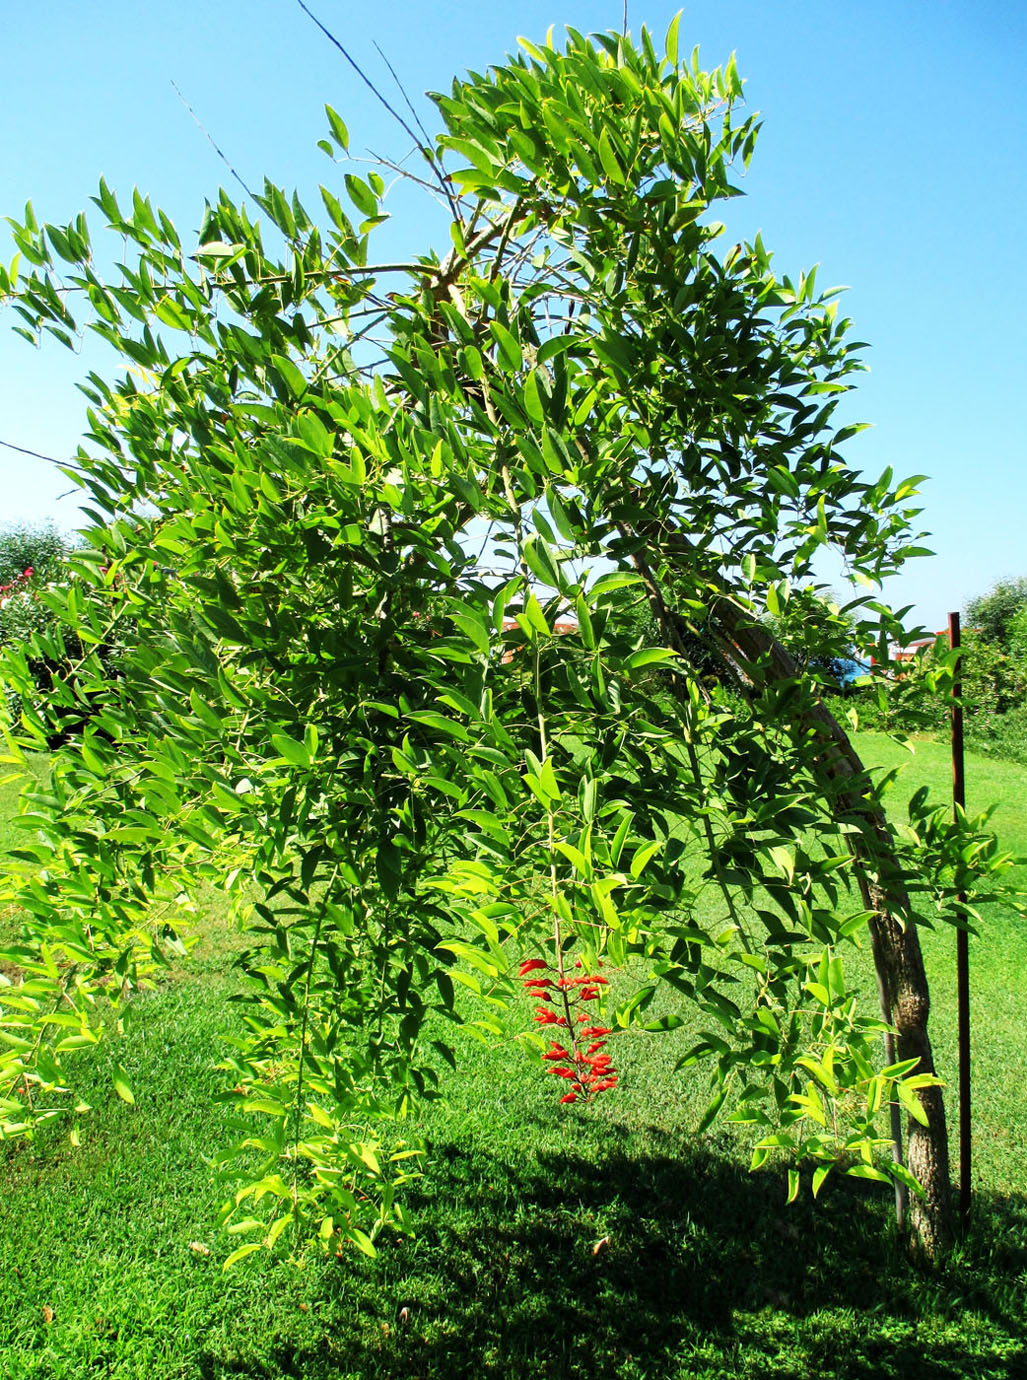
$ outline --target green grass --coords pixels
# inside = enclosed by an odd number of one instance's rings
[[[982,1183],[1001,1194],[1021,1192],[1027,1180],[1027,1104],[1024,1097],[1027,1057],[1021,1038],[1027,966],[1027,924],[1013,912],[994,907],[985,914],[979,934],[970,939],[973,1143],[974,1169]],[[955,932],[946,926],[934,931],[923,929],[921,935],[932,1000],[931,1031],[939,1072],[948,1085],[953,1165],[958,1162]],[[1004,848],[1020,858],[1027,858],[1027,770],[1018,765],[968,753],[966,776],[967,809],[972,812],[996,805],[992,823]],[[940,802],[951,798],[952,771],[949,744],[925,739],[913,740],[913,753],[880,735],[855,735],[854,744],[865,760],[885,768],[903,768],[892,797],[897,815],[917,786],[926,785]],[[1020,885],[1027,885],[1027,868],[1017,869]]]
[[[252,1257],[225,1275],[220,1266],[230,1247],[213,1222],[222,1195],[204,1161],[225,1137],[213,1095],[222,1035],[233,1027],[228,960],[217,948],[137,1006],[134,1030],[118,1051],[138,1092],[135,1108],[107,1095],[106,1051],[94,1071],[97,1111],[83,1123],[80,1150],[57,1133],[0,1151],[0,1376],[5,1380],[177,1380],[280,1379],[457,1380],[481,1376],[595,1380],[682,1380],[686,1377],[995,1378],[1027,1375],[1027,1200],[1024,1191],[1027,1062],[1018,1025],[1027,949],[1022,927],[1010,915],[994,914],[973,947],[977,1193],[972,1237],[942,1269],[921,1275],[895,1247],[885,1198],[853,1181],[829,1182],[819,1202],[785,1206],[781,1170],[747,1174],[737,1138],[724,1130],[699,1138],[691,1134],[707,1092],[701,1077],[671,1074],[675,1037],[624,1036],[617,1052],[624,1085],[592,1111],[556,1107],[552,1088],[522,1049],[462,1044],[448,1099],[424,1119],[433,1157],[410,1202],[419,1228],[415,1240],[385,1240],[375,1262],[356,1255],[299,1270]],[[1023,768],[973,758],[968,781],[971,800],[1002,799],[996,822],[1006,846],[1027,853]],[[952,932],[924,934],[934,998],[934,1032],[944,1073],[953,1075]],[[949,779],[944,747],[918,744],[905,795],[923,780],[944,794]],[[858,744],[871,761],[890,766],[902,752],[884,739],[866,736]]]

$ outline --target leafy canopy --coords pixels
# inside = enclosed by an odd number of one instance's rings
[[[969,601],[966,607],[966,623],[984,638],[1008,648],[1015,626],[1019,627],[1023,620],[1023,613],[1027,606],[1027,576],[997,582],[990,591]]]

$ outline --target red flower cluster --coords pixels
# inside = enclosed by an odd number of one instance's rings
[[[521,963],[519,973],[528,994],[538,1002],[534,1018],[537,1024],[565,1028],[564,1043],[552,1042],[549,1050],[542,1057],[550,1073],[570,1083],[570,1090],[560,1098],[561,1103],[573,1103],[581,1097],[587,1101],[618,1084],[618,1074],[605,1047],[611,1029],[595,1024],[590,1012],[577,1010],[584,1004],[598,1001],[607,979],[599,974],[585,974],[572,978],[557,974],[542,959],[526,959]]]

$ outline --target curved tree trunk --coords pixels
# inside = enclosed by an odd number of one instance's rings
[[[864,907],[871,912],[869,929],[883,1017],[896,1031],[885,1043],[888,1062],[917,1058],[919,1073],[936,1073],[928,1030],[929,992],[918,932],[884,812],[872,791],[868,774],[843,729],[819,700],[801,712],[795,728],[813,734],[820,750],[815,760],[823,791],[837,821],[858,825],[858,832],[846,834]],[[909,1207],[910,1249],[920,1257],[931,1260],[950,1245],[953,1233],[947,1126],[941,1087],[933,1086],[917,1091],[927,1125],[910,1116],[907,1120],[907,1166],[926,1194],[914,1195]],[[798,679],[799,671],[794,659],[772,634],[722,588],[709,611],[712,628],[723,655],[753,688],[772,680]],[[669,643],[680,644],[678,614],[668,607],[644,555],[636,550],[632,558],[646,584],[655,613]],[[685,534],[663,528],[652,533],[655,543],[691,556],[690,567],[696,569],[695,551]],[[896,1159],[902,1160],[901,1113],[892,1106],[892,1130]],[[905,1193],[896,1192],[898,1228],[904,1227]]]
[[[858,824],[860,832],[847,835],[864,904],[872,913],[869,929],[884,1018],[896,1028],[896,1059],[918,1059],[918,1072],[934,1074],[935,1068],[928,1030],[929,991],[917,929],[882,807],[870,791],[867,773],[843,729],[821,702],[814,704],[803,715],[800,727],[814,730],[820,750],[816,762],[836,818]],[[928,1122],[907,1118],[907,1165],[927,1196],[913,1195],[909,1216],[911,1248],[925,1258],[933,1258],[952,1242],[951,1197],[947,1127],[941,1087],[922,1088],[917,1095]],[[772,679],[796,677],[798,669],[790,654],[752,615],[724,596],[711,611],[723,639],[742,660],[754,683],[767,676],[757,668],[766,667]]]

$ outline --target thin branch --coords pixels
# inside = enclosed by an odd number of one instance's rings
[[[0,446],[27,456],[45,461],[61,468],[74,470],[80,473],[86,472],[82,467],[69,460],[63,460],[0,439]]]
[[[171,84],[179,99],[209,142],[216,153],[245,192],[251,198],[256,199],[255,195],[235,169],[227,157],[189,104],[177,84],[172,79]]]
[[[404,87],[387,56],[378,43],[374,40],[373,45],[390,73],[424,140],[420,150],[435,171],[450,211],[456,221],[462,225],[463,221],[459,206],[459,200],[453,191],[452,180],[446,172],[437,156],[431,137],[426,130]]]
[[[430,148],[431,144],[431,139],[399,78],[387,56],[375,39],[373,45],[390,73],[424,141],[423,147]]]
[[[376,98],[398,123],[421,151],[438,178],[439,184],[457,222],[462,225],[462,218],[453,197],[448,178],[436,163],[434,153],[429,144],[422,144],[420,137],[367,75],[336,36],[322,23],[303,0],[295,0],[300,8],[340,53]]]
[[[418,176],[398,163],[379,154],[374,149],[368,148],[371,158],[365,159],[353,158],[349,161],[356,163],[367,163],[373,166],[383,167],[423,188],[438,201],[439,197],[439,189],[431,182]]]
[[[376,98],[400,125],[417,146],[421,146],[418,135],[398,112],[364,72],[340,41],[313,13],[303,0],[296,0],[297,4],[340,53]]]

